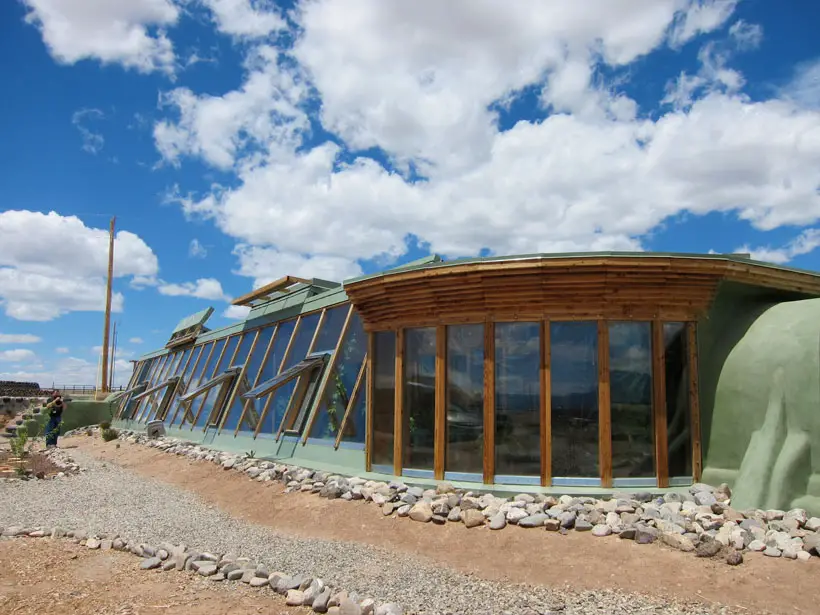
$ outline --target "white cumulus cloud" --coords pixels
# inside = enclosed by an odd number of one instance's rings
[[[229,298],[224,291],[219,281],[214,278],[200,278],[193,282],[173,283],[162,283],[158,286],[158,290],[161,294],[169,296],[183,296],[214,300],[227,301]]]
[[[38,336],[30,334],[8,334],[0,333],[0,344],[32,344],[41,342],[42,338]]]

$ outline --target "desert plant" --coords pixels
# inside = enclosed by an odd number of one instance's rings
[[[111,423],[106,421],[107,422],[101,422],[99,425],[101,430],[107,430],[111,428]]]
[[[255,452],[254,450],[250,450],[244,454],[244,458],[247,459],[251,459],[255,458]]]
[[[115,429],[109,427],[109,428],[101,430],[101,437],[105,442],[109,442],[118,438],[120,433]]]

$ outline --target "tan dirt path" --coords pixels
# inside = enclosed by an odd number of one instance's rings
[[[131,443],[105,443],[101,439],[81,436],[60,441],[62,446],[74,446],[101,459],[111,461],[138,474],[157,479],[189,491],[235,517],[272,528],[281,533],[315,538],[359,542],[420,555],[446,566],[493,580],[530,583],[553,587],[570,586],[575,590],[608,588],[693,599],[743,607],[753,612],[764,610],[774,613],[820,613],[814,593],[820,569],[820,557],[804,562],[769,558],[757,553],[744,553],[745,564],[733,568],[718,560],[708,560],[657,545],[641,545],[614,537],[596,538],[590,534],[571,532],[567,535],[511,526],[496,533],[486,528],[468,529],[461,524],[434,526],[382,515],[379,506],[358,501],[326,500],[315,495],[299,493],[284,494],[281,483],[259,483],[207,462],[196,462]]]

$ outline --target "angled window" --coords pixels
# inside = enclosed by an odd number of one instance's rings
[[[146,398],[153,398],[157,399],[156,410],[156,417],[161,419],[164,418],[171,400],[176,392],[177,387],[181,380],[181,376],[173,376],[146,390],[133,396],[134,401]],[[150,419],[150,414],[147,414],[145,418]]]
[[[135,367],[135,374],[132,379],[131,386],[120,395],[120,406],[118,416],[122,419],[131,419],[136,410],[139,402],[133,400],[134,395],[144,391],[148,384],[148,378],[156,360],[149,359],[141,363]]]
[[[203,372],[213,350],[213,342],[208,342],[202,346],[198,358],[189,375],[185,375],[183,384],[180,389],[180,395],[184,394],[191,387],[196,387],[201,380]],[[178,397],[174,406],[175,407],[174,414],[170,422],[173,425],[182,425],[184,421],[185,412],[181,410],[187,411],[187,407],[182,404]]]
[[[195,420],[192,409],[192,405],[196,402],[201,399],[203,395],[209,395],[213,389],[216,389],[216,397],[213,404],[213,409],[208,418],[207,426],[212,426],[212,420],[224,404],[243,367],[241,366],[229,368],[196,387],[195,389],[182,395],[179,399],[185,413],[185,421],[193,423]]]
[[[328,359],[328,353],[316,353],[306,357],[301,361],[288,368],[278,375],[260,384],[241,396],[249,402],[245,415],[245,420],[257,434],[265,416],[269,411],[269,406],[272,397],[285,386],[295,382],[295,388],[289,387],[294,392],[287,407],[283,413],[284,431],[288,433],[300,431],[304,425],[304,421],[318,383]],[[259,400],[264,397],[268,398],[263,408],[259,408]]]

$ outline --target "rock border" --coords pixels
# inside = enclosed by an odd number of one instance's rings
[[[303,574],[293,575],[278,571],[270,572],[264,564],[230,554],[192,550],[185,544],[177,545],[167,542],[160,543],[155,546],[128,540],[116,534],[89,534],[82,530],[66,530],[58,527],[48,528],[18,525],[0,529],[0,539],[9,540],[28,538],[66,539],[92,550],[113,550],[132,554],[140,558],[139,570],[161,572],[175,571],[186,572],[208,578],[211,582],[240,582],[259,589],[268,588],[285,597],[286,606],[303,606],[312,608],[315,613],[326,613],[330,615],[404,615],[405,611],[396,603],[383,603],[378,605],[371,597],[362,599],[354,592],[349,592],[326,585],[322,579]]]
[[[32,451],[37,454],[41,454],[57,467],[60,471],[50,476],[39,476],[35,474],[23,476],[4,477],[0,478],[0,483],[17,483],[32,480],[51,480],[62,479],[87,470],[79,465],[69,453],[59,448],[45,449],[46,448]]]
[[[760,552],[769,557],[806,561],[820,555],[820,517],[810,517],[803,508],[786,511],[753,509],[740,511],[731,507],[731,489],[724,484],[716,488],[700,483],[692,485],[687,493],[670,492],[658,497],[648,493],[613,493],[612,497],[603,499],[523,493],[507,498],[455,488],[447,482],[440,482],[435,489],[424,489],[398,481],[384,482],[313,470],[212,449],[177,438],[149,438],[143,432],[120,431],[118,439],[194,460],[211,462],[261,483],[276,481],[285,485],[285,493],[306,492],[331,499],[362,500],[380,505],[382,513],[434,525],[459,522],[470,528],[486,526],[495,531],[514,525],[566,534],[570,531],[587,532],[598,538],[612,536],[645,544],[658,543],[705,558],[721,557],[729,565],[741,565],[745,553]]]

